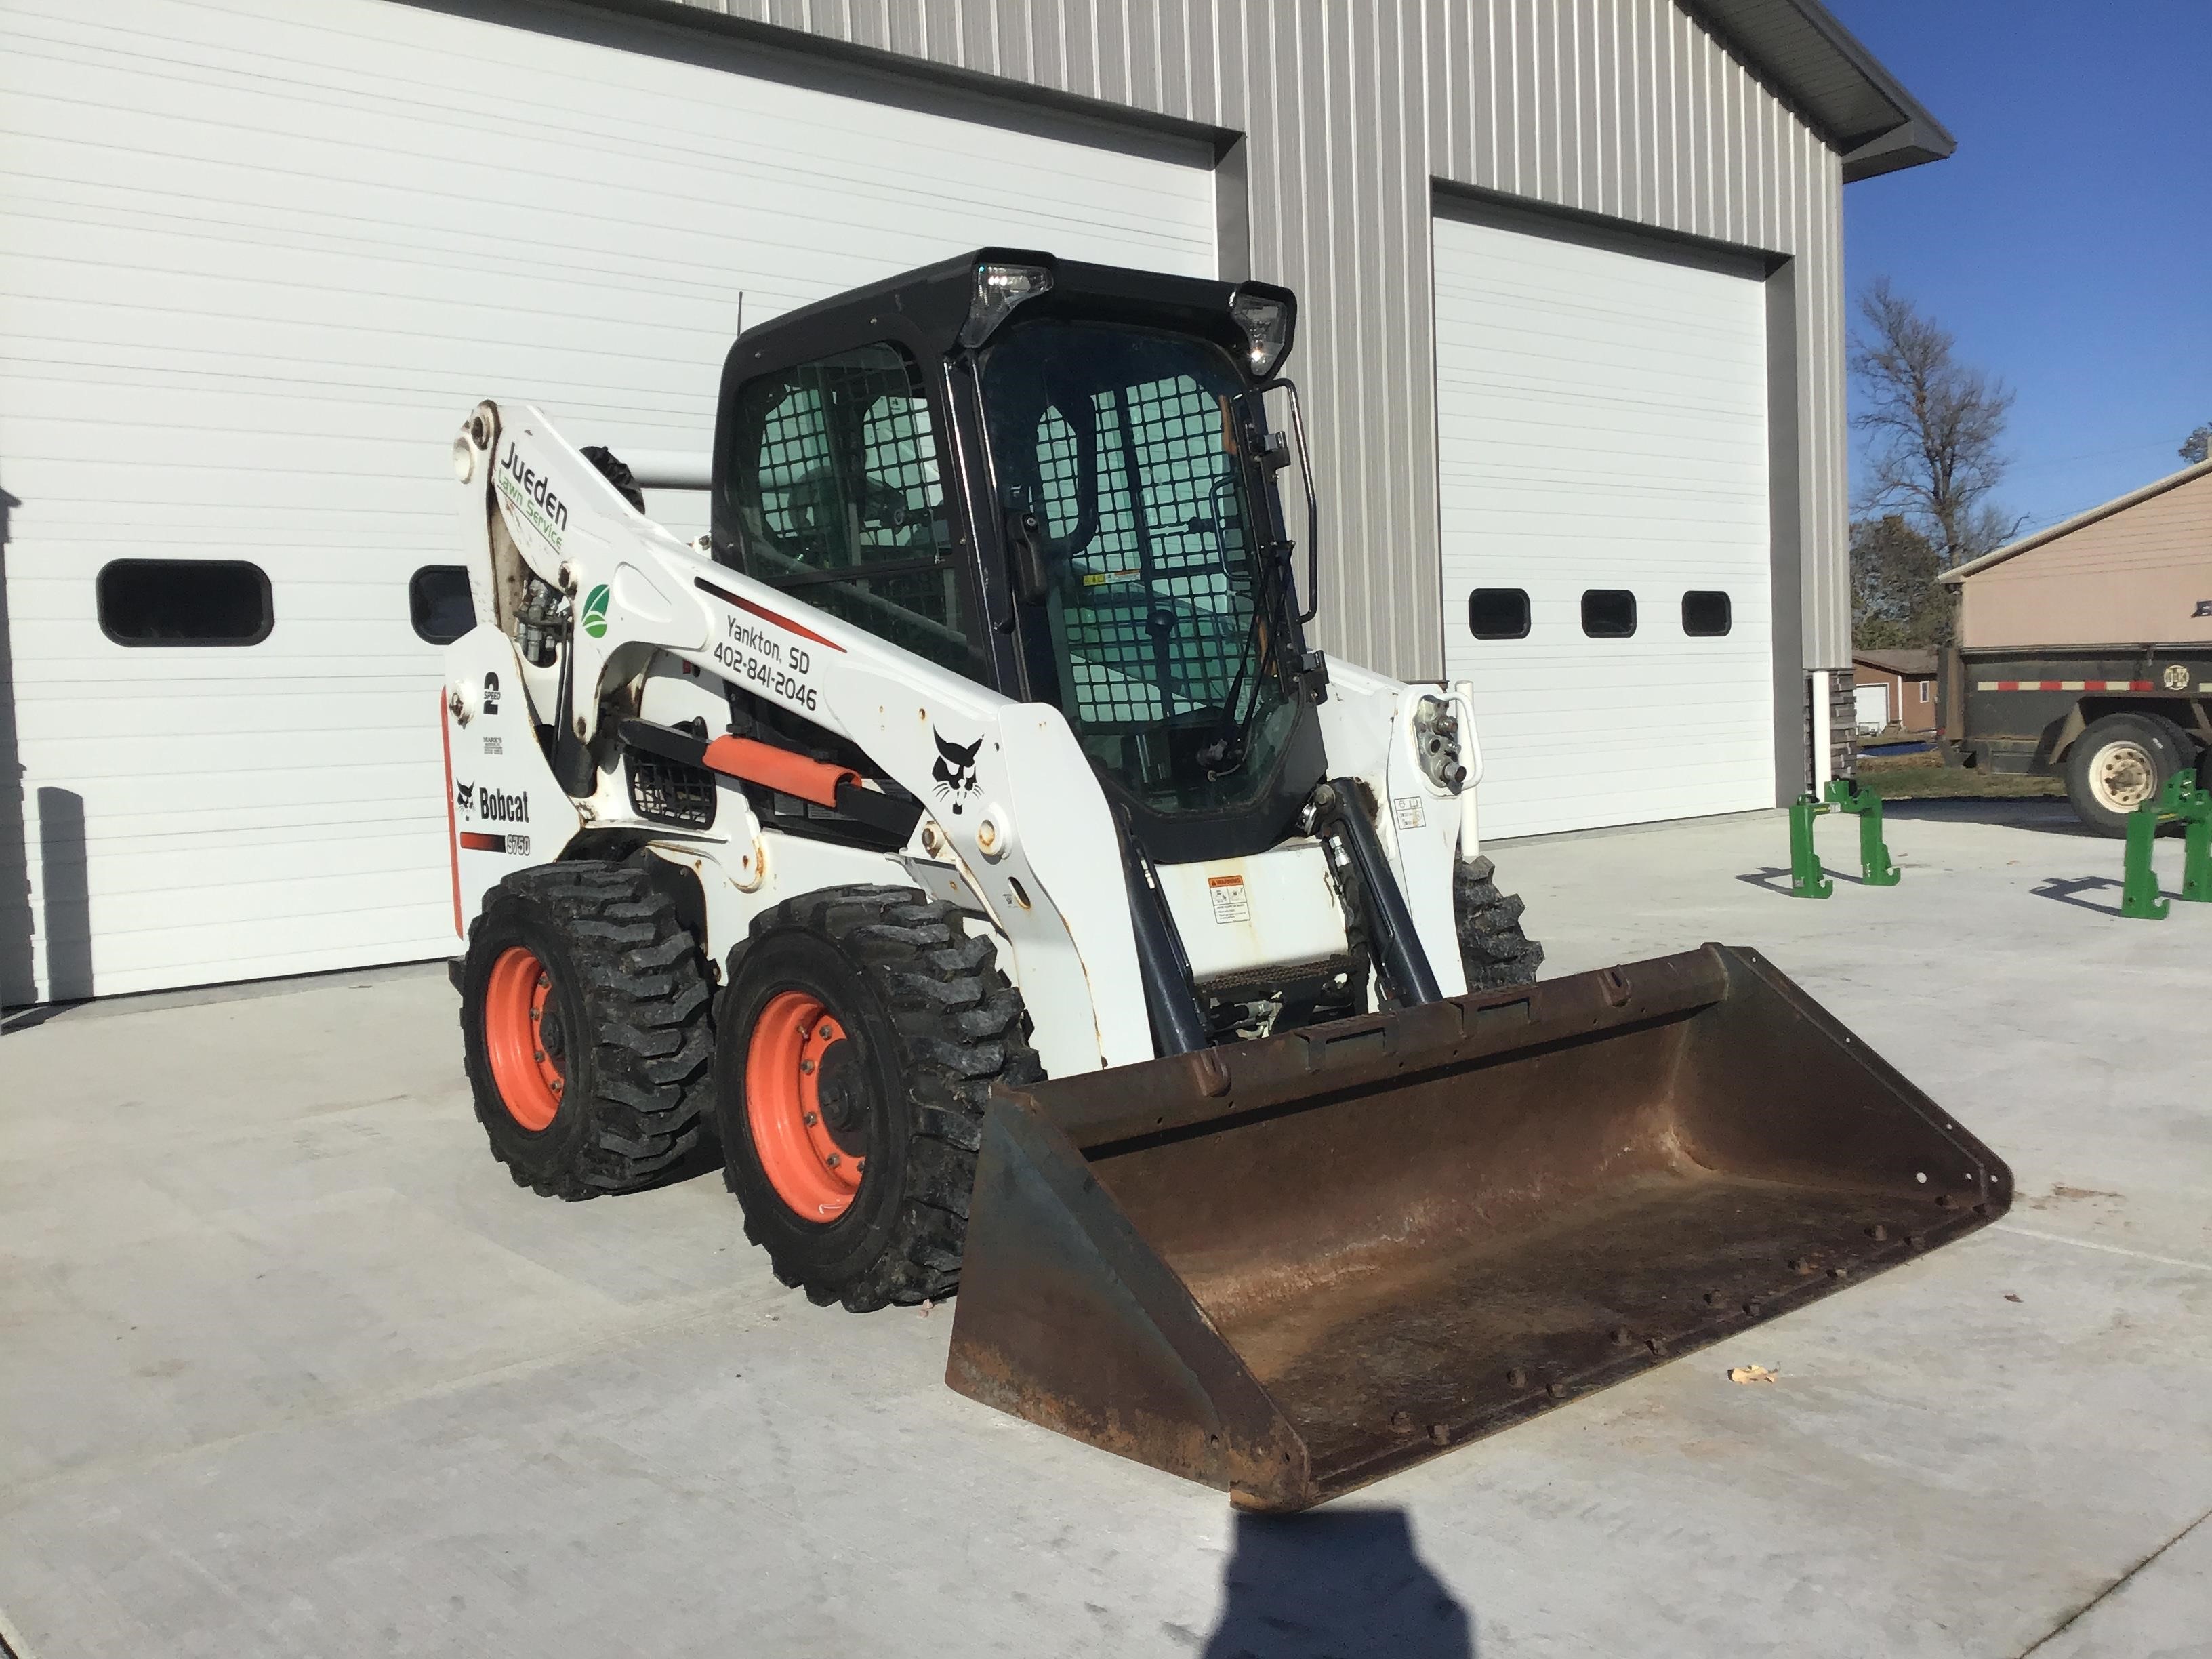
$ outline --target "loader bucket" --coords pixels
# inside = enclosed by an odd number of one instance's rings
[[[1772,1317],[1979,1227],[2008,1207],[2012,1176],[2003,1163],[1753,951],[1711,945],[1695,951],[997,1093],[985,1120],[947,1377],[958,1392],[1066,1434],[1229,1492],[1241,1506],[1303,1509]]]

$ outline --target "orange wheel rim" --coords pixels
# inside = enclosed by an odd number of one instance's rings
[[[837,1219],[849,1207],[865,1172],[866,1158],[849,1137],[842,1141],[823,1113],[821,1095],[822,1066],[830,1051],[847,1040],[844,1030],[819,1000],[804,992],[784,991],[771,998],[755,1023],[747,1051],[744,1088],[748,1127],[763,1171],[779,1198],[796,1216],[823,1224]]]
[[[565,1083],[564,1048],[556,1008],[550,1025],[547,1008],[552,990],[550,972],[532,951],[520,946],[507,948],[494,963],[485,987],[483,1032],[490,1070],[503,1107],[520,1127],[533,1133],[544,1130],[557,1115]]]

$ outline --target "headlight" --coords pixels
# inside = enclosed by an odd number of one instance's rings
[[[1295,307],[1286,296],[1240,289],[1231,301],[1231,313],[1247,337],[1247,364],[1254,378],[1264,380],[1273,376],[1287,355]]]
[[[958,339],[963,347],[974,348],[981,344],[1019,303],[1049,291],[1054,282],[1050,269],[1040,266],[981,263],[975,265],[970,310]]]

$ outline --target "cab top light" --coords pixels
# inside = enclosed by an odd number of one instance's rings
[[[960,344],[971,349],[983,343],[1019,303],[1049,291],[1053,284],[1053,273],[1046,267],[985,263],[975,265],[970,311],[959,337]]]
[[[1267,379],[1274,374],[1288,351],[1291,307],[1278,297],[1240,291],[1231,301],[1231,313],[1249,341],[1246,356],[1249,370],[1255,379]]]

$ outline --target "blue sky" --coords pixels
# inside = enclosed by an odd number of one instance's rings
[[[1950,160],[1850,185],[1844,192],[1847,276],[1852,293],[1882,273],[1957,336],[1963,356],[2004,378],[2017,392],[2008,439],[2014,465],[1996,499],[2033,529],[2118,495],[2184,465],[2174,452],[2189,429],[2212,418],[2212,0],[1826,0],[1832,10],[1959,139]]]

